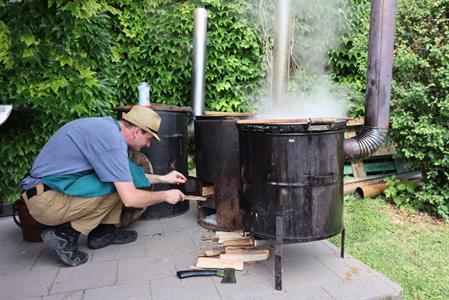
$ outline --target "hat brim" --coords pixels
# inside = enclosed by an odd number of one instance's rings
[[[140,128],[146,132],[152,135],[157,141],[161,141],[160,137],[153,131],[149,128],[140,124],[141,123],[124,113],[122,116],[123,119],[136,126]]]

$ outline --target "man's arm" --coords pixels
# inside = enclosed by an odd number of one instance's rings
[[[115,187],[123,203],[127,207],[144,207],[164,202],[171,204],[175,204],[180,201],[184,200],[184,194],[180,190],[174,189],[163,191],[152,192],[139,189],[136,189],[132,181],[127,182],[114,182]]]
[[[152,184],[162,183],[175,184],[180,184],[185,183],[187,179],[184,175],[177,171],[174,170],[164,175],[149,174],[145,174]]]

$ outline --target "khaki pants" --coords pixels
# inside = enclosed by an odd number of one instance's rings
[[[43,224],[52,226],[70,222],[73,228],[83,234],[86,235],[101,223],[104,224],[119,224],[122,207],[122,203],[117,193],[110,194],[105,196],[86,198],[69,196],[54,190],[43,192],[43,185],[40,184],[36,186],[37,194],[29,199],[24,192],[22,197],[26,203],[31,215],[38,221]]]

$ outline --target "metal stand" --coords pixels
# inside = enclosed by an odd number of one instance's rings
[[[283,233],[283,216],[276,216],[276,232],[275,253],[275,289],[278,290],[282,290],[282,255]]]
[[[341,258],[344,258],[344,253],[345,237],[345,228],[343,228],[341,234],[341,252],[340,254]]]

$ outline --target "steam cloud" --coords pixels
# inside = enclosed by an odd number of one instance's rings
[[[341,118],[346,116],[348,100],[347,92],[341,87],[333,83],[329,75],[328,54],[330,49],[337,49],[340,35],[344,33],[348,25],[347,20],[349,14],[347,0],[291,0],[292,30],[292,38],[290,58],[290,64],[293,68],[290,72],[288,93],[281,103],[274,103],[271,94],[270,82],[266,87],[265,95],[259,99],[258,108],[258,118],[310,118],[329,117]],[[265,15],[264,31],[273,34],[275,20],[266,18],[267,15],[274,16],[274,12],[269,12]],[[273,6],[269,7],[265,6],[266,10],[275,9]],[[267,74],[272,74],[270,68]],[[260,0],[261,5],[266,1]]]

